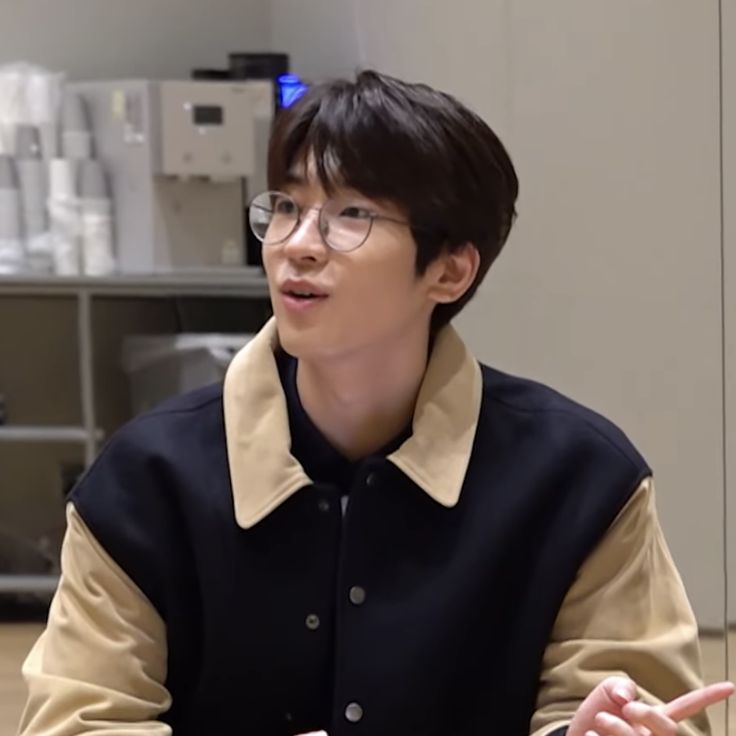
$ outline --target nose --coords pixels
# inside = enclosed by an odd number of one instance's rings
[[[318,208],[308,208],[303,211],[300,221],[295,230],[283,244],[284,254],[291,258],[298,259],[310,258],[316,260],[323,260],[327,254],[327,248],[320,233],[319,212]]]

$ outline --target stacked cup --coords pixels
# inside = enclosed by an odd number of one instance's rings
[[[72,276],[81,273],[81,263],[78,237],[79,231],[79,221],[77,207],[76,164],[68,159],[60,158],[50,160],[49,193],[48,203],[55,274],[65,276]]]
[[[0,275],[7,275],[22,272],[25,267],[25,253],[23,245],[21,215],[21,198],[17,172],[13,158],[7,155],[0,155]]]
[[[61,105],[60,136],[56,133],[56,126],[52,121],[42,131],[37,125],[14,124],[12,152],[0,156],[0,276],[26,271],[71,276],[82,273],[95,276],[110,275],[116,266],[113,249],[111,200],[102,164],[94,158],[92,129],[84,100],[78,95],[67,92]]]
[[[63,101],[61,123],[61,141],[63,158],[50,160],[49,208],[56,274],[64,275],[84,274],[94,276],[104,276],[113,273],[116,267],[112,241],[112,210],[105,174],[101,163],[94,158],[93,139],[88,114],[83,100],[79,95],[67,93]]]
[[[42,273],[49,273],[53,271],[52,251],[48,233],[47,199],[48,195],[48,177],[46,165],[42,159],[38,129],[30,125],[20,125],[17,130],[16,163],[20,185],[21,201],[21,216],[25,241],[27,264],[31,271]]]

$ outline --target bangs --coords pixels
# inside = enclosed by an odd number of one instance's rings
[[[293,157],[284,161],[284,166],[274,173],[273,179],[269,184],[270,189],[280,190],[291,184],[303,184],[315,179],[328,196],[333,196],[337,190],[344,188],[356,188],[354,184],[349,183],[348,178],[343,172],[339,157],[333,145],[328,147],[324,146],[318,147],[308,134],[300,145],[295,145]]]
[[[270,144],[268,173],[269,189],[278,190],[312,173],[329,197],[339,188],[351,188],[372,199],[390,201],[402,209],[426,220],[437,195],[430,185],[443,175],[441,147],[437,134],[421,115],[416,115],[405,93],[393,95],[384,87],[379,90],[343,82],[312,89],[293,106],[279,112]]]

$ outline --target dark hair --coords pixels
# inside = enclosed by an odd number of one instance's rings
[[[452,250],[471,242],[481,255],[478,276],[464,295],[453,303],[436,306],[432,319],[433,333],[448,322],[469,302],[505,243],[515,217],[518,182],[512,162],[500,140],[483,120],[449,95],[422,84],[411,84],[371,71],[363,71],[353,81],[339,80],[312,87],[296,104],[278,113],[270,142],[268,170],[269,189],[282,189],[293,166],[313,155],[320,184],[328,194],[340,186],[348,186],[371,198],[390,201],[406,212],[417,247],[416,270],[420,276],[445,248]]]

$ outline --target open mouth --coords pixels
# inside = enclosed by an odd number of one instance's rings
[[[287,294],[292,297],[302,299],[312,299],[321,297],[322,295],[315,294],[311,293],[305,293],[290,291],[288,291]]]
[[[302,301],[311,301],[318,300],[326,298],[326,295],[322,294],[314,293],[311,292],[295,291],[290,290],[285,292],[288,297]]]

